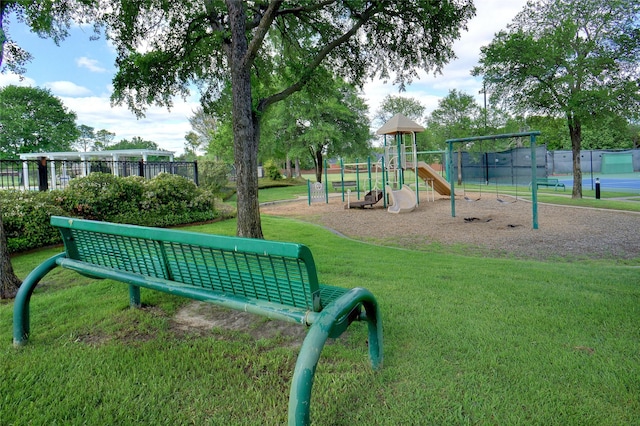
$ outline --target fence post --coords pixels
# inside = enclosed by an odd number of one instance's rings
[[[142,158],[139,162],[139,171],[138,175],[141,177],[145,177],[144,168],[144,161]]]
[[[198,169],[198,163],[196,159],[194,162],[194,183],[197,185],[195,186],[199,186]]]
[[[42,191],[48,191],[48,178],[47,161],[46,157],[39,157],[38,168],[39,190]]]

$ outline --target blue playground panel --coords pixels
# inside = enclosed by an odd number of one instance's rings
[[[586,177],[583,176],[582,185],[584,189],[590,189],[595,188],[595,181],[596,177],[599,178],[601,191],[633,192],[637,192],[640,193],[640,174],[636,174],[632,176],[620,177],[610,177],[606,175],[594,176],[593,181],[590,176]],[[573,185],[573,179],[569,177],[565,179],[559,179],[559,182],[564,183],[569,190]]]

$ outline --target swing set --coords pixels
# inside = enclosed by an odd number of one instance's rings
[[[482,141],[526,137],[530,137],[531,181],[535,183],[537,176],[536,143],[536,136],[541,134],[539,131],[526,132],[473,137],[458,139],[450,139],[446,141],[448,149],[447,154],[447,174],[451,188],[451,215],[455,218],[455,190],[453,158],[453,150],[455,144],[465,144],[473,142]],[[538,229],[538,221],[537,190],[536,185],[531,185],[532,217],[532,229]],[[508,201],[500,197],[497,173],[493,173],[496,175],[495,184],[496,200],[503,204],[511,204],[517,202],[518,198],[518,186],[516,180],[516,192],[514,201]],[[463,179],[463,198],[470,203],[482,199],[482,190],[480,186],[480,196],[476,200],[467,196],[466,185]],[[497,157],[493,162],[494,171],[497,170]],[[486,181],[488,186],[488,170],[487,172]]]

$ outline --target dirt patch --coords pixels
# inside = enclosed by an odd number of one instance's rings
[[[213,330],[218,329],[239,331],[249,334],[255,339],[267,339],[282,338],[282,344],[296,347],[301,345],[307,332],[306,327],[300,325],[277,320],[273,320],[249,313],[227,309],[226,308],[203,302],[196,301],[188,304],[177,312],[173,319],[173,330],[181,332],[208,334]]]
[[[468,198],[478,201],[465,201],[461,196],[455,203],[456,218],[451,216],[451,203],[449,198],[438,198],[434,201],[428,201],[422,193],[420,205],[411,213],[391,214],[381,205],[365,209],[346,209],[340,197],[331,197],[329,204],[321,203],[309,205],[306,200],[273,204],[260,207],[263,214],[293,217],[322,225],[350,238],[389,245],[416,248],[424,247],[431,242],[446,246],[456,245],[491,257],[502,256],[543,260],[550,259],[640,259],[640,214],[636,213],[541,204],[537,205],[538,229],[533,229],[533,207],[530,202],[501,195],[499,201],[495,194],[467,194]]]

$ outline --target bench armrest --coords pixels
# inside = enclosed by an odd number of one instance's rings
[[[377,370],[381,368],[383,360],[382,337],[382,322],[379,308],[376,300],[371,292],[363,288],[353,288],[331,303],[319,313],[310,313],[310,318],[313,322],[299,353],[295,368],[290,391],[289,404],[289,425],[309,424],[309,413],[311,393],[315,372],[323,346],[328,338],[334,335],[336,327],[342,328],[346,319],[367,321],[368,333],[369,356],[373,368]],[[354,312],[359,313],[357,318],[351,317]]]

